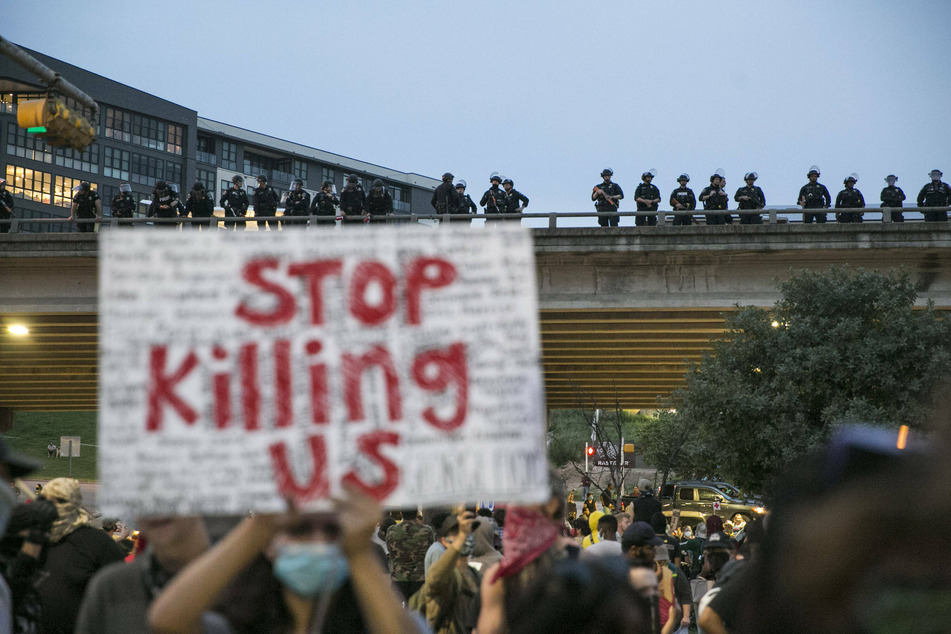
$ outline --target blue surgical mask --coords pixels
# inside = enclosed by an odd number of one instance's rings
[[[274,563],[273,569],[275,575],[283,585],[299,596],[307,598],[313,598],[323,593],[331,593],[340,588],[349,576],[349,565],[337,543],[309,542],[307,543],[290,543],[282,547]]]

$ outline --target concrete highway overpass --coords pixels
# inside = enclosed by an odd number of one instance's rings
[[[683,382],[685,371],[724,329],[724,314],[737,304],[770,307],[778,298],[774,283],[798,269],[824,269],[833,264],[883,270],[904,266],[918,283],[920,304],[931,298],[939,309],[951,310],[951,227],[946,223],[887,223],[854,225],[784,225],[591,229],[533,229],[536,247],[541,330],[548,406],[553,409],[597,406],[610,409],[616,402],[626,409],[651,408]],[[49,233],[0,235],[0,407],[19,411],[96,410],[98,336],[97,302],[97,241],[94,235]],[[6,330],[14,322],[29,326],[30,335],[18,338]]]

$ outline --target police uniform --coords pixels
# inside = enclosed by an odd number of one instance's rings
[[[431,201],[431,205],[438,214],[453,214],[457,213],[460,206],[460,199],[459,195],[451,181],[443,181],[440,185],[435,188]]]
[[[514,187],[505,193],[504,191],[504,214],[513,214],[520,213],[517,211],[520,206],[525,207],[529,204],[529,198],[519,192]],[[521,220],[516,218],[512,220]]]
[[[366,198],[365,192],[358,182],[354,187],[346,186],[340,196],[340,209],[344,216],[344,222],[350,224],[363,222],[363,215]]]
[[[693,222],[692,214],[683,212],[696,210],[696,198],[694,192],[686,186],[682,186],[673,190],[670,197],[670,204],[674,212],[672,223],[673,226],[684,225],[691,225]],[[677,203],[683,206],[683,210],[677,210]]]
[[[603,227],[613,226],[615,227],[619,225],[619,217],[617,213],[619,209],[619,203],[609,201],[605,196],[616,196],[620,196],[619,200],[623,198],[623,192],[619,185],[611,181],[605,183],[603,181],[592,188],[599,190],[605,194],[604,196],[598,196],[595,200],[595,205],[597,212],[606,213],[614,212],[609,216],[598,216],[598,224]]]
[[[918,207],[944,207],[951,206],[951,187],[947,184],[939,180],[930,182],[923,187],[917,198]],[[924,219],[929,222],[940,221],[948,221],[948,216],[947,211],[938,211],[936,212],[924,211]]]
[[[637,187],[635,191],[635,200],[639,198],[650,200],[656,200],[661,198],[659,190],[653,183],[641,182]],[[635,216],[635,226],[656,226],[657,220],[657,215],[650,216]],[[658,211],[658,203],[646,204],[636,200],[636,207],[637,211]]]
[[[200,227],[210,228],[212,225],[212,218],[214,214],[214,204],[211,198],[204,189],[198,190],[192,189],[189,194],[185,204],[185,212],[183,216],[190,214],[192,218],[209,218],[206,220],[192,223],[190,227],[196,229]]]
[[[134,195],[130,192],[120,192],[111,200],[112,217],[117,218],[123,218],[130,219],[134,217],[134,212],[136,208],[136,201]]]
[[[153,192],[153,199],[150,205],[148,216],[159,218],[176,218],[179,216],[178,207],[180,203],[177,193],[169,187],[163,193]],[[178,226],[177,224],[171,224],[164,223],[155,225],[164,228],[174,228]]]
[[[388,215],[393,213],[393,203],[390,194],[384,189],[380,195],[377,195],[371,187],[371,192],[366,198],[366,207],[369,214],[371,222],[385,222]]]
[[[0,219],[4,220],[8,220],[13,217],[14,201],[14,197],[5,187],[0,193]],[[12,224],[8,223],[0,224],[0,233],[8,233]]]
[[[728,210],[728,194],[720,188],[711,185],[704,188],[701,193],[700,197],[703,202],[704,211]],[[722,225],[732,223],[732,219],[730,215],[722,215],[706,214],[705,219],[707,225]]]
[[[73,201],[76,205],[76,217],[84,219],[95,219],[97,216],[96,201],[102,200],[95,190],[89,190],[87,191],[81,191],[73,196]],[[95,223],[78,223],[78,230],[81,232],[95,232]]]
[[[460,194],[460,206],[459,213],[472,214],[478,213],[478,209],[477,207],[468,194]]]
[[[280,198],[274,189],[269,185],[256,187],[252,195],[251,201],[254,206],[255,216],[270,217],[276,215],[278,205]],[[271,221],[269,220],[265,221],[267,228],[271,228]],[[276,230],[279,225],[279,221],[274,221],[274,229]]]
[[[284,222],[287,224],[306,224],[311,202],[311,197],[309,193],[302,188],[288,192],[285,202],[284,211]],[[289,217],[295,217],[291,221]]]
[[[504,207],[504,199],[505,193],[500,186],[493,183],[491,187],[482,195],[479,205],[485,208],[485,214],[490,215],[497,215],[503,213]]]
[[[902,188],[892,185],[883,188],[880,197],[882,208],[903,208],[903,202],[906,198]],[[904,222],[903,214],[901,211],[891,211],[891,222]]]
[[[835,209],[860,209],[865,207],[864,197],[858,189],[854,188],[846,188],[838,193],[835,204]],[[839,223],[861,223],[863,220],[863,212],[836,212],[836,218]]]
[[[831,196],[825,186],[818,182],[812,183],[811,181],[800,189],[799,200],[804,200],[803,209],[827,209],[831,204]],[[824,212],[803,212],[803,223],[825,223],[828,215]]]
[[[249,198],[246,192],[243,188],[237,188],[233,185],[224,192],[218,204],[224,208],[225,218],[245,217],[250,204]],[[235,223],[230,223],[226,220],[226,224],[237,224]]]
[[[765,208],[765,196],[761,188],[756,185],[739,188],[735,194],[734,199],[738,204],[740,224],[746,225],[751,224],[762,224],[763,220],[761,214],[757,213],[742,213],[743,210],[759,210]],[[740,200],[741,197],[748,197],[750,200]]]
[[[331,193],[327,193],[322,190],[314,196],[310,211],[312,215],[323,217],[335,218],[337,214],[336,208],[341,203],[335,194]],[[324,226],[335,227],[335,222],[325,221],[327,222],[318,222],[318,226]]]

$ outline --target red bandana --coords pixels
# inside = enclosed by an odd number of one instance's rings
[[[559,534],[559,525],[539,511],[529,508],[514,506],[507,509],[505,520],[503,543],[504,556],[498,567],[492,583],[501,578],[510,576],[518,572],[538,557],[554,544]]]

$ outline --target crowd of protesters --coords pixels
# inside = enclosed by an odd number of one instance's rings
[[[465,506],[384,512],[379,503],[351,487],[330,513],[301,513],[290,500],[283,514],[256,514],[226,523],[221,518],[140,517],[135,534],[115,518],[96,518],[84,507],[77,482],[61,477],[46,483],[35,499],[19,501],[9,485],[0,488],[0,515],[5,531],[0,550],[0,632],[60,633],[199,632],[533,633],[538,632],[660,633],[793,632],[948,631],[951,625],[946,598],[951,590],[947,536],[951,524],[951,474],[945,458],[951,434],[938,432],[926,444],[898,451],[889,430],[846,427],[817,455],[795,466],[774,492],[771,514],[737,526],[716,515],[679,523],[663,513],[650,482],[640,481],[634,498],[605,489],[598,504],[589,490],[580,509],[557,470],[549,471],[549,498],[539,505]],[[8,483],[38,467],[0,443],[0,474]]]

